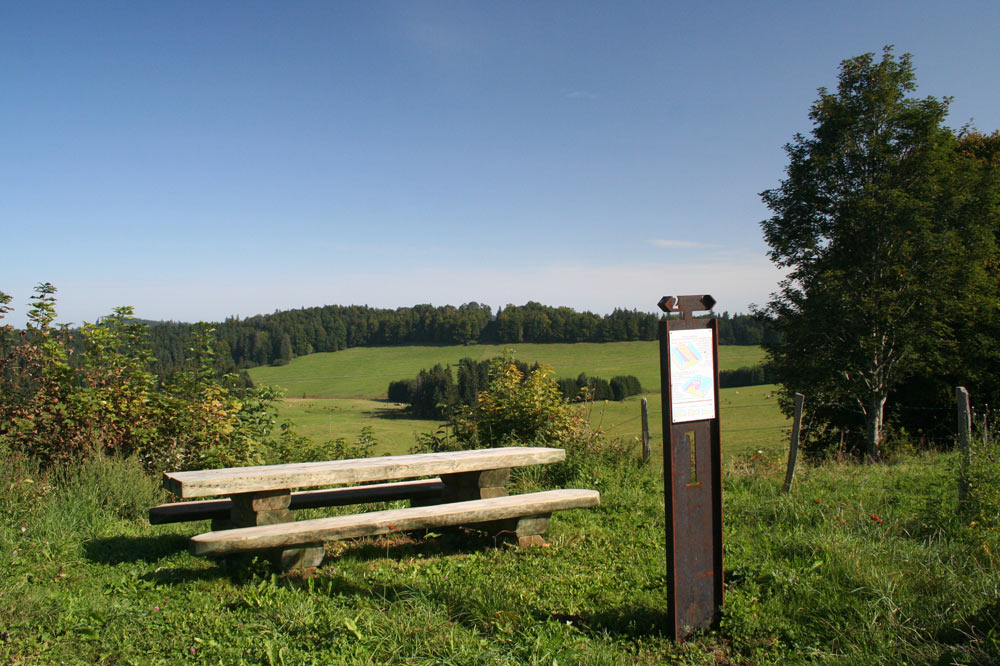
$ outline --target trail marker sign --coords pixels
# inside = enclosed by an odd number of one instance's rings
[[[716,318],[693,318],[694,311],[710,311],[716,302],[710,295],[663,297],[657,305],[668,314],[679,314],[680,318],[666,317],[660,324],[660,358],[664,448],[664,485],[666,524],[666,555],[669,633],[674,640],[681,640],[696,630],[718,625],[723,599],[721,461],[718,374],[718,329]]]

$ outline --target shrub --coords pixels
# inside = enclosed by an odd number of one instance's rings
[[[389,383],[387,399],[391,402],[398,403],[409,403],[412,401],[413,385],[413,380],[398,380]]]
[[[719,374],[719,388],[732,388],[736,387],[760,385],[774,383],[773,372],[768,364],[764,364],[751,367],[743,367],[732,370],[722,370]]]
[[[37,286],[24,332],[7,325],[0,329],[0,445],[35,458],[45,465],[75,461],[96,456],[136,457],[148,471],[259,464],[272,435],[280,392],[272,387],[250,387],[235,374],[218,377],[214,353],[215,331],[206,324],[193,325],[184,367],[160,383],[152,371],[155,361],[150,351],[147,327],[134,319],[131,307],[121,307],[95,324],[85,324],[77,333],[55,326],[55,288],[47,283]],[[0,292],[0,317],[8,311],[9,296]]]
[[[970,464],[960,463],[959,473],[967,479],[968,491],[967,500],[961,508],[966,518],[984,528],[995,528],[1000,526],[1000,445],[995,436],[991,439],[985,436],[971,443]]]
[[[613,400],[621,401],[630,396],[639,394],[643,391],[639,380],[633,376],[616,376],[610,382],[600,377],[591,377],[582,372],[575,380],[566,378],[559,379],[557,383],[560,391],[564,398],[572,402]]]
[[[446,428],[434,433],[418,437],[417,450],[439,450],[484,448],[517,444],[563,445],[585,426],[584,419],[562,396],[548,366],[540,366],[526,377],[508,355],[492,362],[488,389],[480,393],[474,406],[462,406],[454,410]]]

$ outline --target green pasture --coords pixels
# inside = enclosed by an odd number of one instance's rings
[[[385,401],[337,398],[288,398],[280,405],[279,418],[293,422],[297,432],[308,436],[318,443],[341,437],[354,441],[365,426],[372,428],[378,444],[378,453],[398,454],[407,452],[414,443],[414,434],[436,430],[442,423],[435,421],[408,418],[402,407]],[[723,449],[726,454],[748,450],[782,448],[787,447],[789,421],[780,413],[773,395],[774,385],[722,389],[720,393]],[[583,407],[593,425],[613,436],[637,441],[641,434],[640,397],[636,396],[622,402],[597,403]],[[659,393],[648,395],[650,433],[654,448],[662,445],[661,404]]]
[[[288,395],[279,410],[279,418],[294,423],[296,430],[319,443],[342,437],[353,442],[365,426],[373,429],[380,453],[405,454],[414,444],[416,434],[437,430],[441,422],[409,418],[401,406],[384,401],[389,381],[413,377],[422,369],[438,364],[456,364],[462,358],[486,359],[502,354],[501,346],[473,345],[469,346],[413,346],[357,348],[296,358],[288,365],[253,368],[249,371],[255,382],[273,384],[284,388]],[[575,377],[581,373],[608,378],[629,373],[639,378],[649,402],[651,438],[655,446],[662,446],[658,342],[618,342],[614,343],[530,344],[511,346],[517,359],[551,365],[557,377]],[[727,452],[784,447],[787,442],[787,420],[781,414],[772,396],[773,385],[721,390],[723,448]],[[640,395],[624,401],[586,405],[587,416],[595,426],[618,438],[638,440],[641,434]],[[720,368],[727,369],[756,365],[764,359],[761,348],[753,346],[724,346],[720,348]]]
[[[787,447],[791,421],[782,415],[773,396],[776,385],[764,385],[720,390],[720,414],[723,451],[725,455],[763,449],[783,449]],[[641,398],[636,396],[621,402],[609,401],[588,406],[588,414],[592,424],[612,436],[638,440],[641,433]],[[662,410],[660,394],[648,395],[649,424],[651,441],[657,446],[662,447]]]
[[[463,346],[407,346],[354,348],[332,353],[319,353],[295,358],[285,366],[264,366],[250,369],[249,373],[255,382],[280,386],[286,390],[288,397],[309,398],[385,398],[390,381],[415,377],[420,370],[437,364],[456,365],[460,359],[468,357],[478,360],[492,358],[502,354],[504,346],[488,345]],[[610,379],[617,375],[635,375],[647,392],[659,392],[659,343],[655,341],[635,342],[509,345],[517,359],[530,363],[538,362],[553,366],[557,377],[577,377],[581,372]],[[733,369],[759,364],[763,359],[763,352],[758,346],[722,346],[720,350],[720,369]]]
[[[370,426],[378,443],[377,454],[405,454],[415,444],[415,434],[434,430],[441,424],[435,421],[408,418],[403,407],[383,401],[340,398],[289,398],[279,406],[279,419],[289,421],[294,424],[296,432],[310,437],[316,444],[342,437],[350,441],[356,440],[363,428]]]

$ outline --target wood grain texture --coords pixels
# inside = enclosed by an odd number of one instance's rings
[[[513,496],[367,513],[205,533],[191,538],[190,549],[194,555],[216,555],[368,536],[412,529],[442,527],[452,525],[471,524],[551,513],[560,510],[598,506],[601,498],[597,491],[580,489],[562,489]]]
[[[534,447],[506,447],[502,448],[421,454],[292,464],[164,473],[162,484],[165,489],[182,498],[200,497],[288,488],[364,483],[414,477],[449,474],[559,462],[565,459],[565,450],[556,448]]]
[[[288,508],[293,510],[392,501],[407,499],[427,503],[440,501],[446,485],[438,478],[431,479],[328,489],[292,492]],[[161,524],[209,519],[228,520],[233,503],[229,498],[170,503],[157,506],[149,510],[149,524]]]

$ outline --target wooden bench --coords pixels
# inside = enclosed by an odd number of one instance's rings
[[[293,511],[299,509],[331,507],[402,500],[431,503],[440,502],[447,487],[439,478],[349,487],[291,492],[288,508]],[[231,499],[221,499],[167,503],[149,509],[149,524],[162,524],[203,520],[208,519],[218,523],[229,519],[234,504]]]
[[[363,537],[421,528],[434,528],[458,525],[487,525],[494,531],[517,539],[519,546],[539,545],[553,511],[598,506],[601,500],[597,490],[561,489],[510,496],[414,507],[211,532],[191,537],[191,552],[196,555],[219,555],[305,545],[335,540]]]
[[[596,505],[600,500],[596,491],[576,490],[551,491],[508,497],[506,486],[512,467],[559,462],[566,458],[563,449],[536,447],[509,447],[503,448],[292,464],[165,473],[162,485],[183,499],[227,494],[229,498],[155,506],[150,512],[150,521],[159,523],[212,518],[215,531],[192,538],[191,552],[203,556],[263,549],[283,569],[315,567],[322,559],[324,541],[379,534],[393,530],[471,525],[509,536],[523,546],[541,543],[551,511]],[[295,522],[291,510],[311,506],[329,506],[407,498],[415,504],[409,508]],[[355,487],[293,492],[293,488],[366,483]],[[384,481],[438,475],[438,479],[391,483]]]

